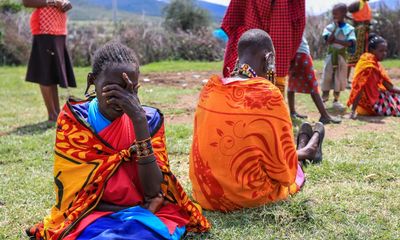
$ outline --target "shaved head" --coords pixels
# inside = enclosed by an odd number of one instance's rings
[[[264,54],[267,52],[275,52],[273,45],[272,40],[268,33],[260,29],[251,29],[242,34],[242,35],[239,40],[238,45],[238,52],[239,60],[242,56],[247,55],[253,55],[260,54],[260,53]]]

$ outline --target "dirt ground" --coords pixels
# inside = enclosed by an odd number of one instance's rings
[[[326,126],[328,138],[334,140],[341,139],[352,134],[355,132],[371,132],[379,130],[380,131],[390,131],[390,125],[396,123],[400,123],[400,119],[396,118],[372,117],[358,117],[358,120],[362,122],[361,124],[354,125],[349,118],[349,113],[342,115],[343,123],[338,125],[328,125]],[[218,72],[179,72],[177,73],[169,73],[159,74],[161,73],[143,75],[140,81],[156,85],[163,85],[174,86],[180,88],[196,88],[200,89],[207,81],[210,76],[214,74],[218,74]],[[167,108],[181,110],[179,114],[169,114],[166,118],[166,123],[171,124],[192,123],[198,99],[198,93],[191,95],[181,95],[176,104],[172,104]],[[400,69],[389,69],[388,73],[397,86],[400,84]],[[314,112],[306,112],[311,122],[316,121],[319,117],[319,113],[315,110]],[[302,106],[298,106],[298,110],[302,110]]]

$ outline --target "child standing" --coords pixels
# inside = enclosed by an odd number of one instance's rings
[[[347,11],[347,5],[340,3],[335,5],[334,6],[332,12],[334,22],[328,25],[324,30],[323,37],[328,45],[328,55],[325,61],[321,85],[321,89],[323,92],[322,98],[325,103],[329,100],[329,91],[334,89],[334,100],[332,105],[335,110],[342,111],[345,109],[344,105],[339,102],[340,92],[345,90],[346,86],[347,74],[346,52],[347,48],[352,47],[355,45],[356,38],[354,28],[344,21]]]

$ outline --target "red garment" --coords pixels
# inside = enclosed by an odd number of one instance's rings
[[[137,171],[137,165],[135,161],[131,161],[127,162],[123,162],[111,178],[107,181],[104,192],[101,200],[115,205],[126,206],[133,206],[141,204],[143,200],[142,194],[143,195]],[[129,148],[135,140],[135,137],[133,125],[129,117],[125,114],[115,120],[107,127],[99,133],[99,136],[112,146],[115,149],[119,151]],[[161,207],[159,211],[155,214],[168,228],[171,234],[175,231],[176,227],[181,227],[187,225],[189,221],[189,216],[181,210],[179,206],[172,204],[168,204]],[[74,231],[65,238],[67,240],[76,238],[89,225],[99,218],[114,213],[112,212],[104,212],[94,211],[80,221]]]
[[[292,92],[303,93],[319,93],[318,84],[315,74],[313,65],[313,61],[310,55],[305,53],[297,53],[291,65],[289,73],[289,78],[288,91]]]
[[[305,24],[305,0],[281,0],[277,1],[273,0],[232,0],[228,8],[222,23],[221,28],[225,31],[229,38],[225,54],[223,74],[227,78],[233,70],[237,59],[237,46],[240,36],[247,30],[256,28],[261,29],[269,33],[273,41],[276,53],[276,69],[278,77],[285,77],[288,73],[290,62],[293,58],[300,44]]]
[[[359,22],[364,22],[368,21],[368,22],[372,20],[372,11],[367,1],[363,0],[360,0],[359,6],[360,4],[360,9],[356,12],[352,13],[352,18],[353,16],[354,21]]]
[[[55,7],[43,7],[41,8],[36,8],[32,14],[30,22],[32,35],[48,34],[51,35],[67,35],[67,26],[66,28],[67,17],[66,13],[59,10]]]
[[[371,111],[374,105],[379,99],[380,92],[387,90],[383,84],[384,80],[390,84],[392,83],[387,73],[383,67],[374,55],[370,53],[364,53],[356,65],[353,79],[352,84],[352,88],[347,105],[351,106],[361,91],[363,90],[363,94],[358,104],[358,105],[366,110]]]

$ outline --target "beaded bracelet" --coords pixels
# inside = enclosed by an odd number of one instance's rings
[[[136,152],[137,156],[138,159],[151,156],[155,154],[154,153],[151,142],[151,138],[149,138],[141,141],[137,141],[135,144],[136,148]]]

